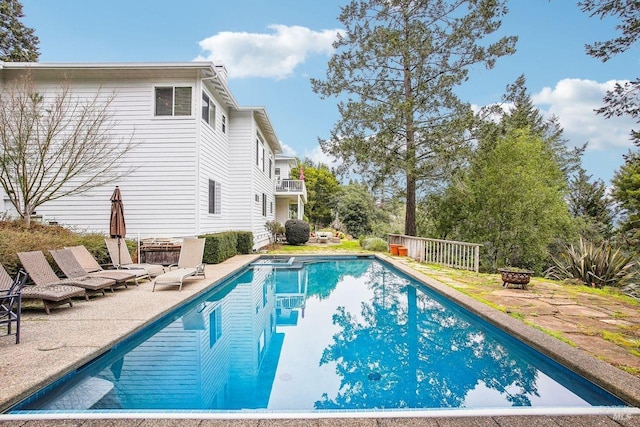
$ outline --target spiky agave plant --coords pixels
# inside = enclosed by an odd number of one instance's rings
[[[617,287],[625,285],[636,273],[636,268],[638,264],[635,260],[636,254],[625,254],[619,249],[615,249],[606,241],[598,245],[585,241],[581,238],[577,248],[572,245],[567,245],[561,254],[559,259],[553,258],[555,265],[547,273],[547,277],[558,279],[577,279],[587,285],[598,287],[608,286]]]

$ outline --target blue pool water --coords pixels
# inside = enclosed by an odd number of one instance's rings
[[[369,257],[323,260],[298,258],[286,268],[273,259],[252,266],[129,339],[86,366],[18,404],[11,412],[29,411],[194,410],[232,411],[243,410],[294,411],[470,408],[626,406],[622,401],[421,285],[385,263]]]

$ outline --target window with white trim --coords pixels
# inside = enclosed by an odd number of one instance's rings
[[[208,210],[209,214],[221,214],[221,184],[213,180],[209,180],[209,191]]]
[[[202,95],[202,120],[208,124],[215,129],[215,115],[216,111],[214,103],[211,99],[207,94],[203,92]]]
[[[167,87],[155,87],[155,116],[192,116],[191,106],[192,107],[192,87],[177,87],[169,86]]]

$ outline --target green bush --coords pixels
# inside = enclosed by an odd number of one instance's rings
[[[615,250],[607,241],[597,245],[580,239],[579,246],[575,249],[573,245],[566,246],[559,259],[553,258],[555,265],[546,272],[547,277],[555,279],[575,279],[587,285],[598,287],[608,286],[619,287],[626,285],[629,280],[635,276],[637,264],[635,254],[625,255],[619,249]]]
[[[110,260],[104,239],[105,235],[97,233],[77,233],[58,225],[46,225],[33,222],[30,229],[24,229],[20,221],[0,221],[0,262],[12,276],[19,270],[20,264],[16,254],[19,252],[40,251],[44,253],[53,269],[58,272],[58,268],[48,252],[52,249],[60,249],[66,246],[84,245],[100,264],[110,264]],[[136,248],[136,241],[127,241],[130,251]]]
[[[248,254],[252,253],[253,249],[253,233],[248,231],[237,231],[237,254]]]
[[[360,242],[361,247],[366,250],[374,251],[379,252],[385,252],[388,250],[387,241],[383,239],[376,237],[370,237],[366,238],[362,238]]]
[[[206,238],[205,247],[203,257],[203,262],[206,264],[217,264],[236,255],[238,243],[237,242],[237,232],[221,232],[223,233],[208,234],[200,236]]]
[[[288,243],[292,245],[300,245],[306,243],[309,239],[310,233],[310,229],[309,224],[302,220],[290,219],[285,224],[285,235]]]

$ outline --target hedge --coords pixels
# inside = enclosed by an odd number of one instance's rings
[[[204,264],[217,264],[237,254],[247,254],[251,253],[253,245],[253,233],[244,231],[230,231],[226,232],[202,235],[198,237],[206,238],[203,260]]]

